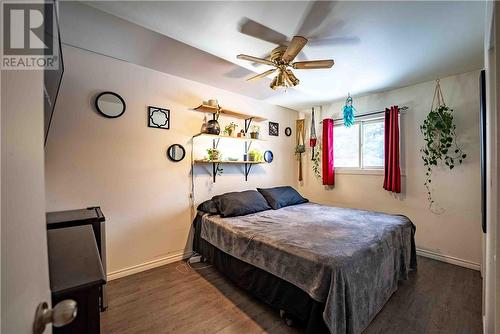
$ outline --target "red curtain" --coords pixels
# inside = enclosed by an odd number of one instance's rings
[[[322,123],[323,125],[323,135],[322,142],[323,140],[322,153],[322,171],[323,185],[334,185],[334,153],[333,130],[334,128],[333,123],[333,119],[324,119]]]
[[[384,180],[383,188],[389,191],[397,193],[401,193],[401,183],[400,160],[399,137],[399,111],[398,106],[393,106],[389,109],[386,109],[385,114],[385,135],[384,139],[385,147]]]

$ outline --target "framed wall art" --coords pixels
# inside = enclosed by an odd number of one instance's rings
[[[170,110],[162,108],[150,106],[148,108],[148,125],[149,127],[165,129],[169,129],[170,127]]]
[[[273,122],[269,122],[269,135],[272,136],[279,136],[279,123]]]

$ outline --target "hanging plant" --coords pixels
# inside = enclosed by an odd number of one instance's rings
[[[353,105],[353,100],[349,93],[343,108],[343,122],[345,127],[349,127],[353,125],[355,120],[354,112],[356,111]]]
[[[440,87],[439,80],[437,80],[434,96],[430,111],[420,128],[421,132],[424,136],[425,146],[421,148],[422,156],[426,170],[426,176],[424,186],[426,187],[430,210],[433,210],[433,206],[435,202],[432,196],[432,191],[431,187],[433,167],[437,166],[440,161],[444,163],[451,170],[457,165],[461,164],[467,156],[457,142],[456,126],[453,122],[453,109],[446,105]]]
[[[317,148],[318,148],[318,150],[314,152],[312,159],[313,162],[312,167],[313,172],[316,177],[321,180],[322,179],[322,175],[321,156],[321,152],[322,154],[321,148],[321,144],[319,144]]]

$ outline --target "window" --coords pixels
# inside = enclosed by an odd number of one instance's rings
[[[334,161],[335,167],[360,167],[359,162],[359,123],[355,123],[350,127],[339,126],[335,126],[334,131]]]
[[[382,118],[358,121],[348,129],[341,124],[334,126],[334,159],[335,167],[354,169],[382,169],[384,166],[384,119]]]

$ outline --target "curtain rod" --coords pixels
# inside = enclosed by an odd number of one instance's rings
[[[355,115],[355,117],[361,117],[373,115],[383,113],[385,113],[385,110],[380,110],[382,111],[377,111],[363,114]],[[410,108],[407,107],[409,106],[402,106],[399,108],[399,112],[404,111]],[[343,120],[343,118],[337,118],[333,120],[334,122],[337,121]]]

